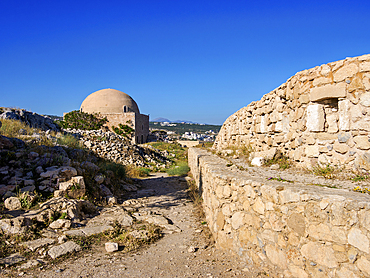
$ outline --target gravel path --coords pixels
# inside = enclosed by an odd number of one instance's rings
[[[106,253],[102,244],[76,258],[69,258],[52,265],[48,265],[31,270],[12,272],[11,276],[32,277],[105,277],[209,277],[265,277],[264,270],[248,268],[246,264],[237,260],[229,254],[216,249],[207,236],[207,228],[201,224],[201,221],[195,212],[195,209],[187,194],[187,184],[184,178],[168,177],[163,174],[156,174],[140,182],[141,190],[139,190],[133,200],[154,213],[159,212],[172,221],[174,225],[180,228],[182,232],[175,232],[167,231],[163,238],[153,244],[138,251],[124,254],[120,252]]]

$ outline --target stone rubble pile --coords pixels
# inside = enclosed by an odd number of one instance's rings
[[[290,78],[283,84],[271,92],[263,96],[261,100],[253,102],[238,111],[227,119],[223,125],[217,137],[213,148],[218,151],[234,146],[251,146],[255,152],[251,158],[257,157],[266,158],[266,151],[277,150],[283,153],[299,166],[310,168],[318,164],[324,165],[330,164],[357,170],[370,170],[370,55],[364,55],[359,57],[351,58],[318,66],[314,68],[299,72]]]
[[[170,154],[166,151],[160,151],[155,149],[151,146],[138,145],[132,144],[130,140],[126,137],[122,136],[110,131],[96,130],[89,131],[85,130],[65,129],[66,132],[73,134],[79,138],[85,147],[101,157],[124,165],[131,165],[139,167],[153,167],[162,168],[169,164],[170,164]]]
[[[0,110],[0,119],[9,119],[22,121],[28,125],[33,128],[38,128],[44,131],[50,130],[53,131],[60,131],[60,128],[54,122],[50,117],[41,115],[22,109],[9,108],[1,107]]]

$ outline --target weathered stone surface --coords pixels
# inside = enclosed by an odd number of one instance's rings
[[[297,266],[293,265],[288,265],[288,268],[291,273],[292,273],[293,277],[302,278],[307,278],[309,277],[307,273],[301,268]]]
[[[362,150],[366,150],[370,149],[370,145],[369,138],[368,136],[357,136],[353,138],[354,142],[356,143],[356,147]]]
[[[318,157],[320,153],[319,152],[319,147],[318,145],[315,145],[311,146],[306,146],[305,151],[306,156],[309,157]]]
[[[48,252],[48,255],[53,259],[57,258],[68,253],[77,252],[81,250],[81,249],[80,245],[77,244],[72,241],[69,241],[65,243],[57,246],[52,247]]]
[[[309,225],[307,233],[308,231],[309,236],[315,239],[323,241],[333,241],[332,232],[328,226],[322,223],[318,224],[320,225]]]
[[[304,236],[305,232],[305,226],[306,228],[304,217],[301,215],[303,214],[293,213],[294,214],[290,215],[287,221],[288,226],[299,235],[302,236]]]
[[[287,267],[287,261],[286,256],[284,252],[269,244],[267,245],[266,246],[266,254],[272,263],[282,269],[286,269]]]
[[[345,98],[346,96],[346,87],[345,83],[341,83],[337,84],[330,84],[320,87],[315,87],[310,90],[310,100],[313,101],[318,101],[326,99],[335,98]]]
[[[299,193],[292,192],[289,188],[288,190],[284,190],[280,192],[279,193],[279,198],[281,203],[283,204],[292,202],[296,202],[300,201],[300,197]]]
[[[325,115],[324,110],[322,105],[318,104],[312,104],[307,107],[307,121],[306,125],[308,130],[313,132],[324,131]]]
[[[20,200],[16,197],[10,197],[8,198],[4,201],[4,203],[5,207],[9,210],[18,210],[22,208]]]
[[[370,153],[368,152],[367,152],[363,154],[358,156],[357,157],[355,161],[355,166],[359,169],[370,170]]]
[[[339,133],[338,136],[338,142],[341,143],[345,143],[351,138],[351,134],[347,132],[345,133]]]
[[[349,146],[345,144],[337,142],[335,142],[333,146],[333,149],[337,152],[343,154],[347,153],[349,150]]]
[[[0,265],[2,264],[6,266],[10,266],[25,260],[27,259],[21,255],[19,254],[21,253],[16,253],[4,258],[0,259]]]
[[[75,230],[71,230],[63,232],[67,235],[76,236],[86,236],[95,235],[104,232],[108,230],[112,230],[113,228],[112,226],[106,225],[101,225],[103,226],[89,227],[82,228]]]
[[[31,220],[27,218],[20,216],[15,218],[10,219],[6,219],[0,220],[0,230],[5,233],[8,234],[22,234],[26,232],[28,228],[31,224]]]
[[[369,260],[365,259],[367,258],[363,256],[361,256],[356,262],[357,267],[366,275],[370,276],[370,264]]]
[[[106,252],[110,252],[108,253],[118,251],[118,243],[112,242],[109,242],[105,243],[105,248]]]
[[[54,239],[46,238],[35,239],[37,240],[28,241],[23,243],[24,246],[32,251],[34,251],[38,248],[43,246],[52,244],[56,241]]]
[[[370,105],[370,92],[365,92],[367,93],[363,93],[360,97],[360,104],[364,106],[369,107]]]
[[[337,260],[336,260],[333,249],[329,247],[324,246],[318,243],[310,242],[302,246],[301,251],[302,255],[308,259],[313,261],[318,264],[323,265],[329,268],[334,268],[338,266]]]
[[[346,65],[341,68],[336,72],[333,74],[335,83],[336,82],[338,82],[342,81],[347,78],[350,77],[354,76],[358,71],[358,66],[355,64],[351,63],[351,64]]]
[[[71,221],[67,219],[57,219],[57,220],[53,222],[48,226],[53,229],[70,228],[71,226]]]
[[[237,212],[232,216],[231,220],[232,226],[234,229],[238,229],[242,226],[243,226],[245,222],[244,215],[245,217],[245,213],[243,212]]]
[[[265,205],[262,201],[261,198],[257,198],[255,203],[253,204],[253,208],[256,212],[260,214],[264,214],[265,210]]]
[[[352,245],[360,250],[364,252],[369,253],[369,240],[365,234],[363,234],[361,230],[356,228],[353,228],[349,231],[348,236],[348,243]]]
[[[336,274],[338,278],[357,278],[359,277],[352,272],[352,271],[345,267],[343,267],[337,271]]]

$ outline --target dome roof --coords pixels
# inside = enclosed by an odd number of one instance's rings
[[[93,93],[86,97],[86,99],[82,102],[81,107],[81,111],[87,113],[116,113],[131,112],[140,113],[137,105],[135,101],[127,94],[117,90],[113,89],[103,89]]]

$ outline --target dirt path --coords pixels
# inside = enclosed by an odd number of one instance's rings
[[[57,264],[31,270],[19,271],[15,274],[26,277],[146,277],[267,277],[256,270],[250,272],[245,263],[239,262],[233,257],[217,249],[207,240],[206,229],[194,212],[195,209],[187,194],[187,184],[184,178],[168,177],[163,174],[156,174],[147,179],[140,181],[141,188],[131,201],[144,207],[152,213],[158,212],[166,217],[182,231],[175,232],[167,231],[163,238],[151,245],[138,251],[126,254],[120,252],[106,253],[102,245],[77,258],[64,260]]]

